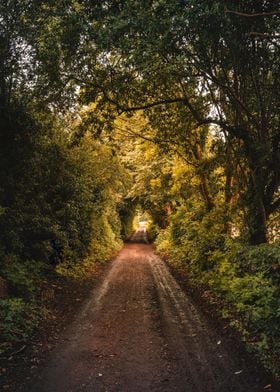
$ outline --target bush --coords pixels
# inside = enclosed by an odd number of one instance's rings
[[[164,230],[160,230],[156,239],[155,243],[157,247],[157,249],[160,253],[168,256],[169,255],[170,255],[172,243],[171,235],[170,230],[170,226],[169,226]]]
[[[148,228],[147,233],[148,231],[148,238],[150,242],[154,242],[156,239],[159,233],[159,229],[158,225],[157,225],[153,222],[149,222]]]
[[[27,303],[21,298],[11,298],[9,299],[0,300],[0,317],[1,321],[0,328],[0,333],[1,341],[17,342],[24,341],[28,338],[38,325],[42,316],[42,309],[37,305],[33,302]]]
[[[241,246],[232,253],[232,261],[240,266],[240,272],[253,274],[255,273],[262,272],[264,276],[271,279],[274,283],[279,284],[280,282],[280,242],[273,244],[263,244],[255,246]]]
[[[1,274],[12,289],[13,293],[19,295],[34,297],[39,288],[39,282],[43,275],[45,271],[46,267],[44,263],[36,261],[21,261],[17,256],[13,255],[8,255],[3,258],[3,264],[1,267]]]

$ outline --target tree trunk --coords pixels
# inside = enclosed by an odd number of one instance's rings
[[[256,182],[251,178],[248,187],[246,198],[246,217],[249,233],[249,241],[251,245],[256,245],[268,242],[267,241],[267,222],[263,199],[257,186]]]
[[[204,201],[207,211],[211,212],[210,211],[214,208],[214,203],[209,191],[208,182],[205,176],[204,175],[200,175],[200,184],[199,189],[200,187],[200,192]]]
[[[199,188],[201,195],[206,207],[209,212],[215,207],[214,202],[210,193],[207,176],[203,172],[199,172],[201,173],[198,173],[200,179],[200,183]],[[199,163],[201,163],[203,156],[202,150],[200,145],[197,142],[193,151],[195,157]]]
[[[252,245],[256,245],[268,242],[267,233],[267,216],[265,206],[265,187],[266,183],[264,161],[265,152],[257,142],[251,138],[248,137],[248,133],[246,133],[247,136],[244,140],[245,151],[247,156],[249,172],[248,173],[249,176],[247,184],[247,190],[244,201],[245,201],[245,217],[247,221],[249,236],[249,243]]]

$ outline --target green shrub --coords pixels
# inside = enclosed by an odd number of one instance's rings
[[[159,233],[159,229],[158,224],[157,226],[154,222],[150,222],[148,228],[148,237],[150,242],[154,242],[156,239]]]
[[[40,307],[33,302],[27,303],[21,298],[10,298],[8,299],[0,300],[0,317],[1,321],[0,328],[0,342],[6,341],[13,342],[25,341],[32,333],[38,326],[43,313],[42,309],[38,309]]]
[[[263,244],[255,246],[249,246],[241,245],[233,251],[231,251],[232,257],[233,262],[239,265],[241,272],[246,273],[253,273],[262,272],[267,277],[272,279],[274,283],[280,283],[280,242],[273,244]]]
[[[170,227],[169,225],[166,229],[162,230],[160,230],[156,239],[155,243],[159,252],[165,255],[170,255],[171,250],[172,242],[170,231]]]
[[[37,261],[23,261],[19,260],[17,256],[13,255],[8,255],[4,257],[3,264],[1,267],[1,274],[5,279],[15,294],[34,296],[39,288],[38,284],[46,268],[45,264]]]

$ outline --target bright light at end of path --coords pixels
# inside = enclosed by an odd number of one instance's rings
[[[146,221],[139,221],[138,225],[138,229],[146,231],[146,230],[148,226],[148,222]]]

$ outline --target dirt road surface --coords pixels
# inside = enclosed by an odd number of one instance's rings
[[[258,377],[255,370],[247,366],[246,361],[234,352],[208,323],[181,289],[161,259],[155,254],[152,246],[145,243],[144,231],[133,238],[144,242],[127,244],[112,263],[110,270],[100,286],[93,290],[92,294],[65,334],[62,341],[51,355],[45,367],[30,385],[24,387],[25,392],[76,392],[81,391],[102,392],[144,392],[148,391],[205,392],[243,392],[264,391],[266,382]]]

